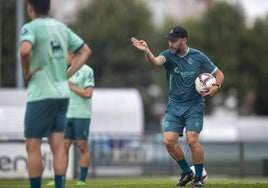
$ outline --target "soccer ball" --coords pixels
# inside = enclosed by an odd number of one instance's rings
[[[203,167],[202,177],[204,182],[206,182],[208,178],[208,174],[206,169]],[[196,167],[192,166],[190,168],[193,172],[195,176],[195,168]]]
[[[201,73],[195,80],[195,87],[196,91],[202,95],[203,94],[209,91],[208,90],[207,88],[206,90],[206,88],[211,86],[216,83],[216,79],[215,78],[212,74],[206,73]]]

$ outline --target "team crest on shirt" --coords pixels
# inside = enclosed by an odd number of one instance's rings
[[[28,34],[28,30],[29,29],[25,28],[21,31],[21,35],[24,36]]]
[[[193,60],[190,56],[190,59],[189,57],[187,61],[188,63],[188,64],[192,65],[193,64]]]
[[[167,128],[169,127],[169,122],[167,120],[164,124],[164,127]]]
[[[88,78],[89,80],[93,80],[93,74],[89,73],[91,74],[88,74]]]

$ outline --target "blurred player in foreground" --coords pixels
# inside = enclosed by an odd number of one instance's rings
[[[202,174],[204,163],[204,151],[199,141],[199,134],[202,130],[203,126],[204,108],[204,96],[208,96],[211,97],[216,95],[224,81],[224,76],[221,70],[212,63],[207,56],[198,50],[191,48],[187,46],[188,33],[182,26],[177,26],[171,29],[170,29],[167,38],[169,47],[170,48],[162,52],[158,56],[154,56],[150,50],[147,43],[143,40],[139,40],[133,37],[131,39],[133,45],[138,49],[144,52],[146,61],[155,66],[159,66],[163,65],[165,68],[169,94],[164,123],[164,142],[168,152],[171,156],[179,165],[182,171],[181,177],[176,186],[184,186],[190,182],[194,186],[203,186]],[[208,92],[202,96],[195,90],[194,83],[196,77],[200,74],[203,69],[208,72],[214,75],[216,79],[216,84],[209,88]],[[183,136],[183,132],[184,128],[186,132],[186,139],[189,145],[191,151],[193,164],[196,172],[195,177],[186,160],[183,151],[178,143],[179,136]]]
[[[41,148],[42,138],[47,137],[53,156],[53,166],[55,174],[55,188],[65,188],[65,176],[68,164],[68,157],[64,148],[64,128],[67,122],[66,115],[70,93],[68,85],[67,78],[73,75],[87,60],[91,53],[91,50],[77,34],[70,30],[67,26],[52,18],[48,17],[48,13],[50,9],[50,0],[27,0],[27,11],[29,16],[32,21],[24,25],[20,33],[20,56],[23,74],[27,87],[27,104],[26,109],[24,134],[26,138],[26,147],[28,162],[28,171],[30,188],[40,188],[42,183],[42,176],[44,168],[42,160]],[[67,67],[66,62],[66,55],[68,51],[74,52],[75,54],[72,60],[72,65],[66,74]]]

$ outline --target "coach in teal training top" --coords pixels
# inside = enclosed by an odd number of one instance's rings
[[[174,55],[170,49],[164,51],[159,55],[163,57],[165,62],[164,64],[166,71],[167,85],[168,83],[169,101],[171,102],[178,103],[193,104],[203,102],[203,97],[195,90],[194,83],[196,77],[201,73],[201,69],[205,69],[208,72],[212,74],[218,69],[208,58],[208,57],[201,52],[195,49],[188,47],[186,54],[181,56],[179,55]]]
[[[207,56],[198,50],[191,48],[187,46],[188,33],[182,26],[177,26],[171,29],[170,29],[167,37],[169,46],[169,49],[162,52],[158,56],[154,56],[150,50],[147,43],[143,40],[139,40],[133,37],[131,39],[133,45],[138,49],[144,52],[146,60],[151,64],[155,66],[159,66],[164,65],[166,71],[166,75],[168,88],[168,101],[164,123],[164,142],[168,151],[171,156],[179,165],[182,171],[181,177],[176,186],[184,186],[190,182],[194,186],[203,186],[202,174],[204,163],[204,151],[199,142],[199,134],[203,127],[204,105],[204,96],[215,96],[224,80],[224,76],[221,70],[212,63]],[[195,89],[194,85],[195,79],[203,70],[214,75],[216,79],[216,84],[209,88],[207,93],[202,96]],[[186,139],[190,148],[192,156],[192,161],[194,165],[196,174],[194,174],[185,160],[183,151],[178,143],[179,136],[183,136],[184,128],[186,132]]]

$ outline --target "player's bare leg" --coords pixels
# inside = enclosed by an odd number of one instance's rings
[[[192,156],[192,160],[194,164],[199,164],[204,163],[204,151],[201,145],[200,146],[199,138],[199,134],[195,132],[191,131],[188,131],[186,134],[187,144],[188,142],[191,152]]]
[[[64,139],[64,147],[65,153],[67,156],[67,163],[69,160],[69,150],[73,142],[73,140],[71,139]]]
[[[64,186],[65,182],[65,175],[67,170],[68,164],[68,157],[65,151],[64,146],[64,142],[63,137],[64,139],[64,133],[52,133],[48,140],[50,145],[51,150],[53,155],[53,166],[55,174],[55,187],[59,187]]]
[[[173,132],[165,132],[164,135],[164,142],[167,149],[167,150],[173,159],[178,163],[181,168],[183,172],[179,181],[177,184],[177,186],[183,186],[190,182],[191,181],[193,177],[193,173],[185,160],[183,151],[179,145],[178,142],[179,136],[177,133]]]
[[[174,160],[178,161],[184,158],[184,154],[182,150],[178,144],[178,140],[179,136],[177,133],[173,132],[164,132],[164,143],[168,152]]]
[[[90,154],[88,145],[86,140],[80,140],[76,142],[78,143],[77,144],[80,152],[80,166],[88,167],[90,163]]]
[[[66,153],[64,149],[64,141],[63,143],[64,134],[62,133],[52,133],[49,139],[49,142],[53,156],[53,167],[54,165],[55,174],[65,174],[67,169],[68,164],[67,161],[67,157]]]
[[[29,138],[26,141],[26,149],[28,157],[28,173],[30,178],[41,177],[44,169],[42,159],[41,150],[40,145],[41,147],[41,139],[37,139]]]
[[[76,183],[82,185],[81,183],[85,183],[88,172],[88,168],[90,164],[90,153],[87,140],[78,140],[77,143],[80,153],[80,162],[79,160],[80,168],[80,172],[79,181]]]
[[[201,187],[204,183],[203,182],[202,175],[204,159],[204,151],[199,141],[199,134],[195,132],[189,131],[186,134],[186,138],[190,148],[192,156],[192,161],[195,167],[195,169],[196,173],[194,179],[191,184],[195,186]]]

